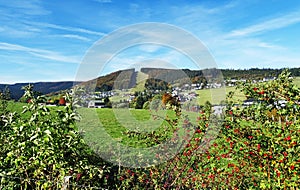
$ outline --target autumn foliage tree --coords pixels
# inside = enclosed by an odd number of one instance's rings
[[[173,96],[169,93],[164,93],[162,96],[162,102],[163,106],[167,106],[169,104],[171,106],[177,106],[179,105],[179,101],[178,98]]]

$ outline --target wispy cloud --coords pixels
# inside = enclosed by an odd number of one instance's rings
[[[46,50],[35,48],[26,47],[21,45],[16,44],[12,44],[8,43],[0,42],[0,50],[18,51],[22,51],[23,52],[28,53],[37,57],[43,58],[56,61],[70,63],[78,63],[80,62],[79,58],[78,58],[71,56],[65,56],[53,51]]]
[[[46,28],[56,29],[61,30],[73,32],[76,32],[88,34],[100,36],[103,36],[107,34],[100,32],[98,32],[82,28],[73,27],[63,26],[55,24],[48,23],[36,22],[25,22],[30,25],[35,26]]]
[[[99,3],[112,3],[112,0],[92,0]]]
[[[76,39],[79,40],[88,42],[91,41],[89,38],[77,35],[69,34],[64,34],[66,35],[61,35],[61,37],[68,38]]]
[[[4,26],[0,27],[0,36],[6,37],[17,38],[28,38],[33,36],[40,32],[39,31],[37,28],[36,30],[32,28],[28,28],[24,25],[18,24],[12,24],[12,26]]]
[[[47,15],[51,13],[51,12],[43,8],[42,4],[40,0],[30,0],[26,1],[20,0],[9,1],[9,2],[4,0],[0,0],[0,5],[7,8],[11,11],[18,14],[29,15],[33,16],[36,15]],[[11,16],[13,16],[12,14]]]
[[[244,28],[232,31],[228,36],[231,37],[246,36],[258,34],[269,31],[286,27],[300,22],[300,11],[296,11],[280,17],[275,18]]]

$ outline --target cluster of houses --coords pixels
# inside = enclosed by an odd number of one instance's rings
[[[218,82],[204,84],[204,83],[189,84],[185,84],[180,87],[174,87],[171,92],[173,97],[178,97],[179,102],[185,102],[190,101],[197,98],[198,94],[195,92],[196,90],[207,89],[220,88],[226,86],[234,86],[239,82],[246,82],[246,79],[229,79],[231,80],[226,80],[222,83],[216,83]],[[120,94],[114,91],[108,91],[106,92],[95,92],[88,94],[83,95],[81,98],[85,107],[94,108],[104,108],[106,107],[103,99],[107,97],[117,96]],[[136,97],[128,90],[123,88],[120,98],[123,98],[124,101],[129,102],[133,101]],[[269,78],[264,78],[261,80],[253,80],[252,82],[254,83],[259,82],[263,82],[273,80],[276,78],[274,77],[267,77]],[[253,100],[248,100],[243,104],[248,105],[253,104]],[[160,90],[155,90],[150,93],[156,94],[160,94]],[[219,110],[219,107],[215,109]]]
[[[237,86],[235,85],[239,82],[245,82],[248,80],[244,79],[238,79],[240,80],[236,79],[230,79],[225,81],[226,86],[231,86],[229,87],[233,86]],[[275,77],[264,77],[263,79],[259,80],[252,80],[252,83],[256,83],[263,82],[271,81],[277,78]]]
[[[105,108],[106,106],[105,101],[104,103],[103,99],[99,99],[101,100],[92,100],[88,101],[88,108]]]

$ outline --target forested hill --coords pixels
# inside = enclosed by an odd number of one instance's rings
[[[170,69],[148,68],[142,68],[141,71],[153,77],[154,76],[156,77],[164,74],[168,74],[175,75],[183,71],[191,80],[191,81],[195,81],[192,79],[204,77],[203,76],[203,71],[205,71],[206,75],[210,75],[210,76],[214,77],[218,76],[221,71],[222,74],[224,79],[262,79],[266,77],[275,77],[279,75],[284,69],[285,68],[279,69],[269,69],[271,68],[263,69],[254,68],[250,69],[235,69],[237,70],[231,69],[209,69],[201,70],[177,69],[179,70],[174,69]],[[289,71],[291,72],[292,76],[300,76],[300,67],[298,68],[290,68]]]
[[[92,90],[101,91],[109,91],[113,89],[127,89],[131,88],[136,85],[136,76],[137,72],[133,69],[125,69],[127,70],[122,70],[114,72],[104,76],[101,76],[95,79],[80,83],[79,85],[84,86],[86,87],[84,88],[92,88]]]
[[[24,90],[22,90],[22,87],[28,85],[28,84],[32,84],[34,87],[34,91],[35,91],[42,94],[47,94],[52,92],[56,92],[72,88],[72,87],[74,83],[73,81],[67,81],[65,82],[45,82],[27,83],[18,83],[9,85],[5,84],[0,84],[0,91],[4,91],[6,87],[7,88],[8,88],[10,92],[10,97],[15,100],[19,100],[23,95],[24,94]]]
[[[247,69],[243,70],[239,69],[240,70],[226,69],[221,69],[224,79],[230,78],[231,79],[235,78],[236,79],[242,79],[240,78],[246,79],[250,79],[254,78],[257,79],[261,79],[265,77],[275,77],[279,75],[284,69],[285,68],[279,69],[265,69],[251,68],[253,69],[245,70]],[[291,68],[290,67],[289,72],[291,72],[292,76],[300,76],[300,67],[298,68]]]
[[[141,68],[141,72],[147,74],[149,78],[146,83],[149,87],[161,86],[162,81],[174,81],[174,79],[178,79],[177,83],[183,83],[187,80],[193,83],[197,83],[206,82],[206,78],[204,77],[203,72],[204,72],[212,78],[218,76],[221,72],[224,79],[262,79],[268,77],[272,77],[276,76],[284,70],[282,69],[259,69],[255,68],[247,70],[219,69],[194,70],[184,69],[173,69],[151,68]],[[95,79],[88,81],[80,83],[82,85],[88,88],[90,87],[95,89],[97,91],[108,91],[113,89],[128,89],[134,87],[136,84],[137,71],[134,69],[127,69],[114,72],[104,76],[101,76]],[[70,89],[74,85],[74,81],[68,81],[66,82],[43,82],[31,83],[34,87],[34,90],[42,94],[48,94],[65,90]],[[12,85],[0,84],[0,92],[4,90],[8,86],[11,96],[11,98],[17,100],[22,96],[24,92],[22,89],[22,87],[30,83],[17,83]],[[300,76],[300,68],[292,68],[288,70],[292,73],[292,76]]]

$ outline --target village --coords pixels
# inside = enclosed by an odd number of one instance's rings
[[[134,92],[130,89],[123,89],[119,90],[115,90],[100,92],[94,92],[86,93],[81,97],[81,101],[83,102],[82,106],[90,108],[103,108],[112,107],[107,105],[108,101],[113,101],[113,105],[117,106],[118,104],[127,105],[123,107],[129,107],[137,98],[139,96],[147,97],[144,103],[151,99],[155,96],[157,96],[163,92],[162,90],[145,90],[139,94]],[[222,83],[209,83],[205,84],[203,83],[189,84],[187,83],[179,87],[179,86],[174,87],[170,90],[168,92],[172,97],[176,97],[179,102],[183,104],[190,102],[199,98],[199,91],[207,89],[214,89],[226,87],[232,87],[236,86],[240,82],[246,82],[246,79],[229,79]],[[263,82],[270,81],[275,79],[275,77],[267,77],[260,80],[252,80],[252,83],[258,83]],[[212,106],[216,113],[220,113],[224,106],[217,104]],[[248,99],[244,101],[244,106],[250,105],[254,103],[254,99]],[[200,105],[192,109],[195,111],[199,110]],[[144,106],[140,106],[141,108]]]

